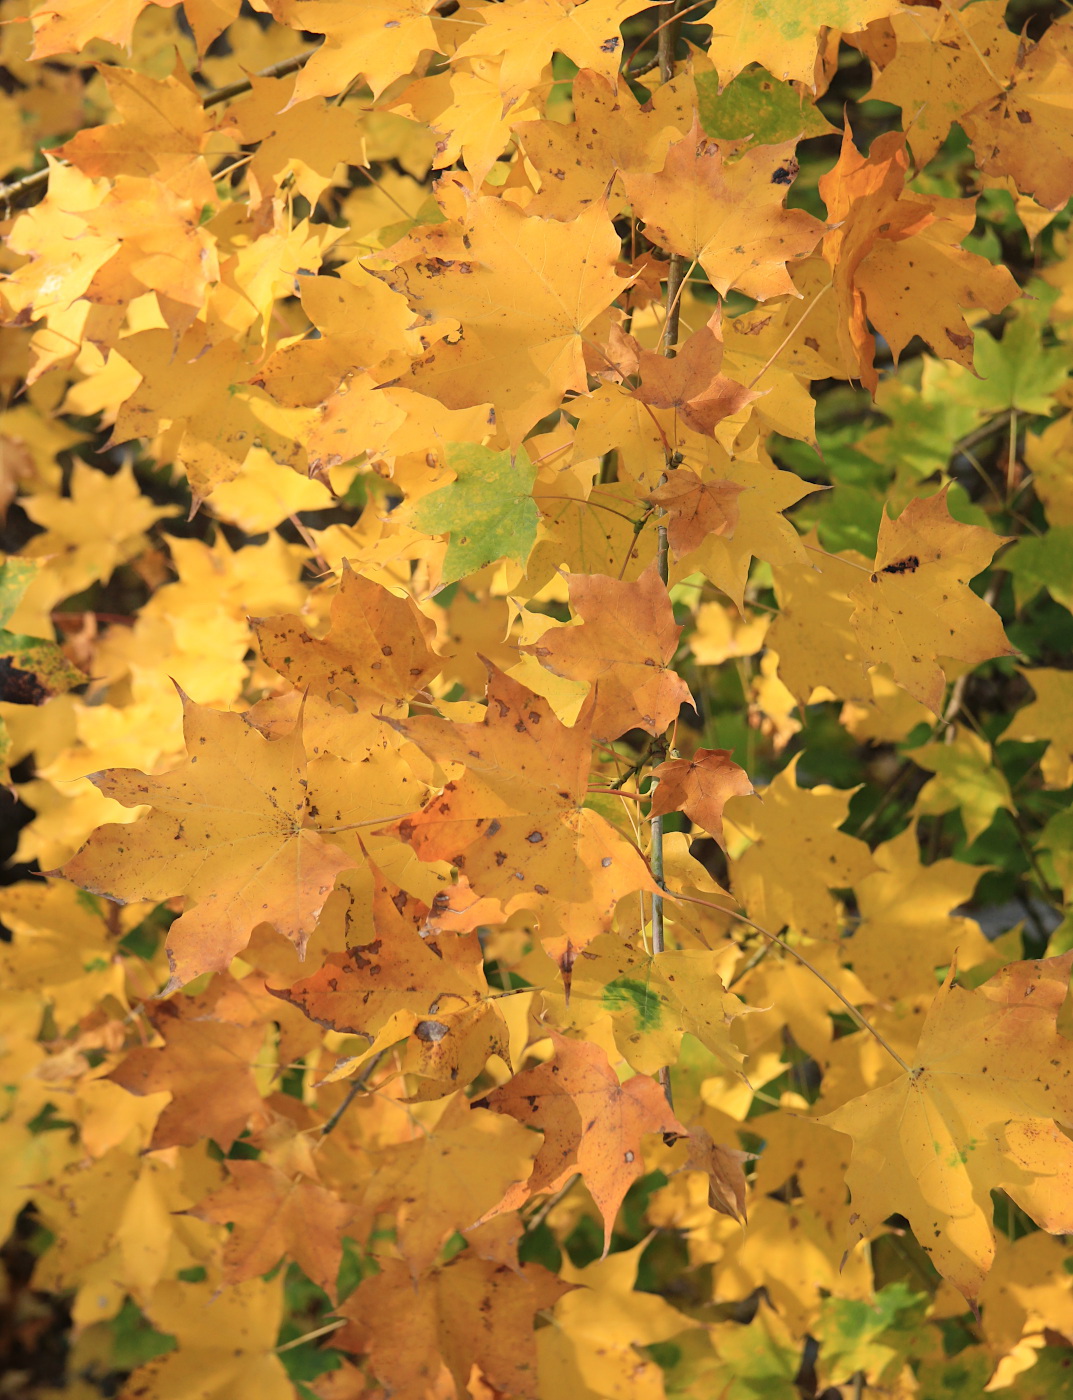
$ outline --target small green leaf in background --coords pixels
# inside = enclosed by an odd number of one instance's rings
[[[982,333],[977,336],[975,344],[974,367],[980,377],[979,395],[989,413],[1011,409],[1030,414],[1051,414],[1056,408],[1054,395],[1067,380],[1073,361],[1069,347],[1064,345],[1048,349],[1043,346],[1041,324],[1030,303],[1026,308],[1021,308],[1005,326],[1001,339]]]
[[[535,542],[539,515],[531,494],[537,471],[525,458],[512,459],[511,454],[471,443],[448,444],[446,460],[458,479],[421,500],[412,514],[415,527],[429,534],[448,534],[449,542],[443,568],[443,583],[451,583],[505,557],[524,565]]]
[[[1055,601],[1073,611],[1073,527],[1053,528],[1041,537],[1023,537],[996,560],[996,567],[1007,571],[1012,575],[1016,605],[1021,608],[1042,590],[1046,589]]]
[[[9,557],[0,567],[0,628],[6,629],[7,624],[12,617],[39,568],[39,562],[35,560]]]
[[[828,134],[837,130],[788,83],[778,80],[761,67],[754,66],[740,73],[720,94],[718,87],[718,76],[715,72],[697,74],[696,81],[700,122],[706,134],[714,139],[747,141],[749,145],[770,145],[800,137],[805,138]]]
[[[954,742],[931,742],[908,752],[908,756],[921,767],[936,774],[923,787],[917,798],[916,812],[933,816],[956,808],[961,814],[969,842],[975,841],[989,826],[1000,807],[1013,811],[1010,790],[1002,771],[995,762],[989,745],[966,728],[958,733]]]
[[[903,1281],[896,1281],[879,1290],[871,1300],[828,1298],[822,1303],[820,1320],[815,1329],[820,1346],[817,1368],[820,1379],[830,1385],[845,1384],[858,1372],[890,1381],[895,1377],[920,1340],[918,1333],[929,1300],[926,1295],[913,1293]]]

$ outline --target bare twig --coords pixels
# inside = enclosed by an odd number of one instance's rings
[[[372,1058],[355,1077],[340,1104],[321,1129],[321,1140],[332,1132],[356,1098],[366,1089],[369,1080],[389,1052],[390,1046]]]

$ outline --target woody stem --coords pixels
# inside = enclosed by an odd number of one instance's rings
[[[662,341],[662,353],[671,359],[675,356],[678,337],[682,283],[685,275],[685,258],[674,253],[670,259],[667,278],[666,299],[667,310]],[[652,815],[650,819],[650,866],[657,887],[664,888],[664,819],[662,815]],[[666,23],[659,31],[659,67],[661,82],[670,82],[674,75],[677,23]],[[657,956],[665,950],[664,900],[661,894],[653,894],[652,899],[651,947],[653,955]],[[669,582],[667,525],[658,522],[656,563],[659,575],[665,586]],[[673,1107],[669,1068],[664,1066],[658,1076],[669,1105]],[[680,0],[672,0],[672,19],[680,7]],[[672,456],[668,445],[666,449],[668,467]]]

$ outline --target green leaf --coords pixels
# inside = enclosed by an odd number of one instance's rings
[[[981,332],[976,336],[974,366],[981,380],[978,387],[980,401],[990,414],[1012,409],[1031,414],[1049,414],[1055,410],[1054,394],[1067,379],[1073,360],[1070,349],[1065,346],[1049,349],[1043,348],[1041,330],[1036,318],[1028,311],[1017,315],[1006,324],[1001,341]]]
[[[1069,1400],[1073,1395],[1073,1351],[1066,1347],[1048,1346],[1040,1350],[1036,1363],[1028,1370],[1018,1375],[1011,1387],[995,1393],[1007,1395],[1012,1400]]]
[[[720,1359],[728,1365],[731,1378],[727,1388],[717,1393],[727,1400],[749,1400],[760,1396],[765,1400],[799,1400],[800,1393],[794,1382],[800,1368],[801,1352],[784,1323],[766,1304],[761,1303],[754,1320],[747,1326],[736,1324],[718,1325],[712,1329],[714,1347]]]
[[[1050,818],[1037,838],[1036,845],[1043,856],[1041,864],[1048,880],[1068,894],[1073,892],[1073,810],[1060,812]]]
[[[996,567],[1006,570],[1012,575],[1016,603],[1019,608],[1036,596],[1041,590],[1046,589],[1055,601],[1073,611],[1073,527],[1054,527],[1043,537],[1019,539],[996,563]]]
[[[715,72],[698,74],[695,79],[701,126],[707,135],[715,139],[746,141],[751,146],[776,144],[796,138],[807,138],[828,134],[837,130],[788,83],[778,80],[761,67],[754,66],[739,74],[720,94],[718,87],[718,76]]]
[[[961,1400],[970,1395],[981,1395],[994,1368],[989,1355],[983,1347],[967,1349],[948,1359],[925,1361],[920,1368],[918,1400]],[[1005,1391],[1007,1397],[1013,1394],[1009,1391]]]
[[[40,567],[37,560],[9,557],[0,567],[0,627],[5,629]]]
[[[820,1345],[817,1368],[822,1379],[833,1386],[848,1381],[855,1372],[861,1371],[874,1382],[889,1378],[899,1370],[919,1339],[919,1326],[928,1301],[926,1295],[913,1293],[904,1282],[898,1281],[885,1286],[869,1300],[826,1298],[822,1305],[820,1319],[814,1330]]]
[[[537,471],[527,460],[471,443],[448,444],[446,460],[458,479],[421,500],[414,509],[412,517],[415,527],[432,535],[449,535],[449,542],[443,569],[443,583],[451,583],[503,558],[512,558],[524,567],[536,538],[539,515],[531,494]]]

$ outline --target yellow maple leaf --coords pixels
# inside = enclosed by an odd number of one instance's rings
[[[1056,1234],[1073,1228],[1073,1144],[1056,1126],[1073,1118],[1073,1045],[1056,1032],[1056,1017],[1067,992],[1072,953],[1060,957],[1011,964],[974,992],[955,986],[953,966],[928,1012],[913,1060],[896,1077],[825,1115],[820,1121],[853,1139],[853,1155],[847,1178],[854,1202],[856,1235],[862,1237],[894,1211],[905,1215],[938,1271],[971,1300],[977,1296],[994,1256],[991,1191],[1002,1187],[1041,1227]]]
[[[306,778],[305,754],[299,725],[286,737],[270,742],[241,715],[202,708],[184,697],[184,729],[188,753],[185,764],[160,778],[122,769],[94,776],[102,793],[131,807],[147,805],[152,809],[132,824],[100,827],[64,869],[64,874],[84,887],[118,900],[186,895],[190,905],[170,929],[169,944],[173,986],[180,986],[201,972],[226,968],[259,923],[270,923],[302,948],[339,873],[355,863],[334,840],[315,829],[315,797]]]
[[[413,367],[414,385],[454,409],[489,402],[514,448],[529,429],[570,391],[588,387],[583,348],[584,334],[626,285],[615,273],[621,243],[602,204],[594,205],[569,222],[529,217],[499,198],[485,197],[473,200],[463,221],[431,225],[394,246],[391,253],[398,265],[396,285],[426,318],[455,318],[462,334],[437,344]]]

